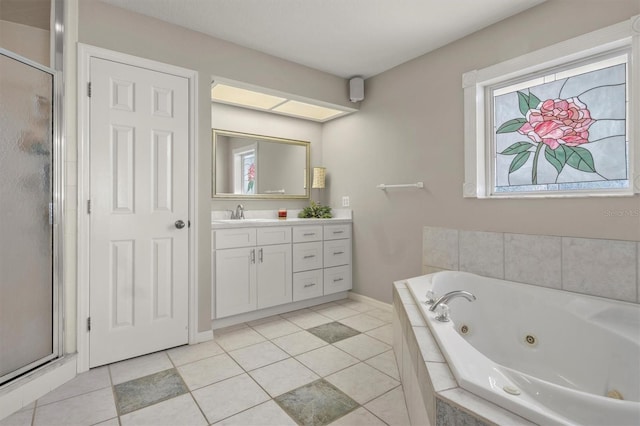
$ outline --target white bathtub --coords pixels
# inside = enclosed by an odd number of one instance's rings
[[[640,305],[478,276],[468,273],[447,271],[409,279],[407,284],[461,387],[500,406],[541,425],[589,425],[606,426],[640,425]],[[478,299],[470,302],[460,297],[449,300],[451,322],[439,322],[424,303],[427,289],[433,290],[437,297],[453,290],[465,290],[474,294]],[[607,393],[616,390],[625,400],[606,397]],[[512,388],[521,394],[514,395],[504,391],[505,387]],[[527,335],[535,339],[534,344],[526,343]],[[465,325],[468,333],[463,335],[461,330]]]

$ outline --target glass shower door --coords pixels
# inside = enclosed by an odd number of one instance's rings
[[[0,384],[5,382],[57,356],[54,279],[53,220],[53,205],[54,73],[45,68],[0,48]]]

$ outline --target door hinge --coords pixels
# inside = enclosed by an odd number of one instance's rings
[[[87,200],[87,214],[90,214],[91,212],[91,200]]]
[[[91,82],[88,82],[87,85],[87,91],[88,97],[91,97]]]
[[[91,317],[88,317],[87,320],[87,331],[91,331]]]

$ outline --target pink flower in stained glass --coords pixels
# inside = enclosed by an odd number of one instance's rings
[[[576,98],[550,100],[539,103],[537,109],[530,109],[526,115],[527,122],[517,132],[529,137],[533,141],[537,143],[542,142],[555,151],[560,145],[577,146],[588,142],[589,134],[588,129],[596,120],[591,117],[590,112],[586,105]]]
[[[249,167],[247,174],[247,179],[248,181],[252,181],[255,180],[255,163],[252,163]]]

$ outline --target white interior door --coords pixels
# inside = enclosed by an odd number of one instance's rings
[[[187,343],[188,339],[188,200],[188,152],[189,98],[188,79],[156,71],[97,58],[91,58],[90,69],[91,92],[90,111],[90,347],[89,363],[92,367]]]

